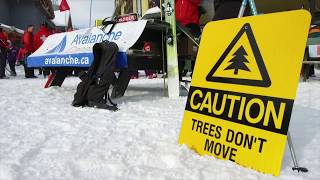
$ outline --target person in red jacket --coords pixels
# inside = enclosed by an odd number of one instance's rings
[[[175,0],[175,7],[176,19],[181,25],[186,27],[190,30],[193,35],[197,37],[199,36],[201,32],[200,30],[199,23],[200,15],[199,8],[201,1],[202,0]]]
[[[33,30],[33,25],[28,25],[27,29],[24,33],[22,39],[22,43],[27,52],[31,54],[32,53],[35,51],[33,39],[34,39]]]
[[[39,29],[37,33],[35,34],[34,39],[34,45],[36,51],[39,47],[40,49],[40,47],[48,36],[52,34],[47,27],[48,26],[44,23],[42,24],[41,24]]]
[[[41,23],[38,31],[35,35],[34,38],[34,43],[35,51],[40,48],[43,43],[48,36],[52,34],[47,27],[47,24],[45,23]],[[39,68],[39,75],[41,75],[44,70],[41,68]],[[44,76],[48,75],[48,71],[44,72]]]
[[[1,29],[0,27],[0,47],[5,48],[7,48],[8,43],[7,45],[7,39],[8,41],[7,37],[3,31],[2,27]]]
[[[5,73],[6,60],[7,48],[8,48],[7,39],[6,35],[4,33],[2,28],[0,28],[0,79],[4,79],[6,78]]]
[[[35,51],[34,44],[33,29],[33,25],[28,25],[27,29],[24,33],[22,38],[22,42],[23,46],[27,53],[27,57]],[[24,65],[25,75],[26,78],[37,78],[34,74],[34,69],[32,68],[28,68],[27,65],[27,60]]]
[[[27,52],[23,47],[19,49],[16,59],[16,65],[18,66],[24,64],[25,59]]]
[[[201,34],[201,30],[199,24],[200,17],[201,15],[199,10],[201,2],[203,1],[199,0],[175,0],[175,13],[177,22],[184,26],[192,33],[195,38],[199,38]],[[185,64],[185,60],[180,60],[178,61],[179,67],[179,78],[182,79]],[[195,63],[193,60],[191,63],[192,72],[193,71]]]

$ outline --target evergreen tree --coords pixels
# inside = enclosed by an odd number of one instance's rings
[[[234,70],[234,74],[237,75],[239,70],[250,71],[246,64],[244,63],[249,63],[245,56],[247,56],[247,53],[243,47],[242,45],[233,55],[235,56],[228,62],[231,62],[231,64],[226,68],[223,70],[228,70],[232,69]]]

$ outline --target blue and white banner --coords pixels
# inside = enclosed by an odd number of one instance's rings
[[[62,33],[54,34],[48,37],[40,48],[35,52],[28,57],[28,67],[89,67],[93,61],[93,57],[92,48],[94,44],[106,40],[114,42],[118,45],[119,49],[119,58],[126,58],[125,53],[128,49],[134,45],[141,35],[146,25],[147,21],[145,20],[141,20],[139,21],[135,21],[123,23],[116,24],[113,30],[110,34],[104,33],[108,32],[111,27],[111,25],[106,28],[104,32],[98,27],[83,29],[71,32]]]

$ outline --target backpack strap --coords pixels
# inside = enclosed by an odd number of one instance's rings
[[[114,28],[117,23],[116,21],[112,20],[106,20],[109,18],[105,18],[102,22],[103,28],[102,26],[102,31],[106,32],[105,31],[105,28],[106,30],[107,26],[112,25],[110,29],[107,33],[108,34],[110,34]]]
[[[112,106],[116,106],[117,108],[117,104],[113,102],[110,96],[109,92],[107,92],[107,100]]]

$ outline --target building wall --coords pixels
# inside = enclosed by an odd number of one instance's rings
[[[7,24],[9,24],[10,20],[9,6],[8,5],[7,0],[0,0],[0,23]]]
[[[301,9],[302,7],[302,6],[307,9],[308,9],[309,5],[309,0],[256,0],[257,8],[258,12],[267,13],[278,12],[292,10]],[[320,0],[315,0],[318,1]]]
[[[44,22],[49,21],[40,8],[35,4],[34,0],[0,0],[0,23],[6,24],[10,26],[14,26],[20,29],[26,30],[27,25],[31,24],[35,26],[35,30],[37,30],[39,26],[39,24]]]
[[[14,0],[9,0],[10,12],[11,20],[10,25],[14,26],[21,29],[26,29],[27,25],[31,24],[35,26],[36,27],[38,27],[40,23],[44,22],[47,18],[45,16],[40,10],[40,8],[36,6],[33,0],[22,0],[18,1]]]

